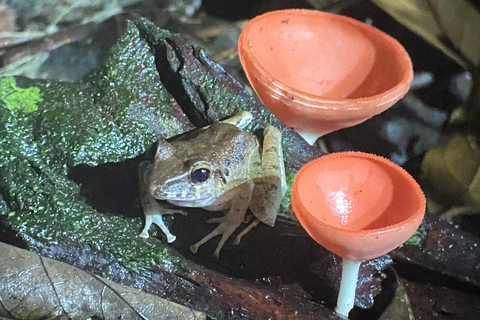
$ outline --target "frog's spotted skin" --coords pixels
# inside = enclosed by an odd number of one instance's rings
[[[252,120],[252,115],[248,112],[243,112],[224,121],[198,130],[197,135],[188,134],[188,138],[183,137],[170,143],[160,138],[154,164],[142,163],[139,169],[141,176],[140,184],[144,186],[141,196],[147,223],[140,236],[148,237],[148,229],[152,223],[158,224],[167,237],[167,241],[172,242],[175,238],[163,224],[161,215],[182,212],[181,210],[164,209],[153,199],[161,199],[182,207],[200,207],[212,211],[226,210],[225,217],[207,220],[208,223],[219,223],[217,228],[190,248],[195,254],[200,246],[212,238],[221,235],[221,239],[214,253],[214,257],[218,258],[221,249],[226,241],[242,222],[249,207],[257,219],[238,235],[235,243],[239,243],[241,237],[260,222],[273,226],[281,200],[286,188],[280,131],[272,126],[265,128],[263,150],[261,154],[258,140],[253,134],[240,130]]]

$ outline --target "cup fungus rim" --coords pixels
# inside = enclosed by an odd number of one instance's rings
[[[257,16],[247,22],[244,27],[239,37],[238,45],[239,49],[239,56],[241,63],[245,68],[246,64],[241,61],[248,58],[256,67],[260,73],[268,79],[275,88],[277,93],[287,99],[291,99],[294,95],[296,101],[304,106],[314,109],[338,109],[347,110],[376,109],[390,102],[398,99],[398,95],[407,92],[413,77],[413,68],[411,60],[405,48],[394,38],[382,31],[374,27],[350,17],[321,11],[306,9],[286,9],[282,10],[271,11]],[[250,29],[254,23],[270,16],[279,15],[291,15],[294,14],[299,14],[324,17],[335,17],[351,25],[351,26],[372,32],[377,36],[381,37],[391,44],[399,54],[404,63],[408,65],[405,69],[400,81],[394,86],[389,89],[377,94],[365,97],[351,98],[328,98],[324,96],[313,94],[284,84],[271,74],[259,61],[253,54],[249,48],[249,38],[248,36]],[[381,103],[374,105],[370,103],[375,100],[381,100]],[[302,101],[316,101],[316,104],[309,104]],[[348,108],[342,108],[346,103],[350,103]],[[242,48],[245,53],[245,57],[242,57]],[[289,92],[287,97],[283,92]],[[319,101],[323,105],[318,105]],[[352,107],[352,103],[357,106]],[[297,97],[301,97],[301,99],[296,99]]]
[[[416,229],[421,222],[426,211],[426,199],[423,191],[417,181],[403,168],[391,161],[381,156],[369,153],[357,151],[346,151],[328,154],[311,161],[302,167],[297,174],[292,185],[292,205],[293,213],[299,221],[303,224],[304,220],[303,215],[308,215],[314,219],[320,225],[322,229],[332,231],[350,236],[368,236],[394,232],[406,226],[417,224]],[[406,219],[401,221],[384,227],[358,230],[349,230],[333,226],[324,222],[308,212],[300,199],[298,188],[299,179],[296,179],[311,166],[315,165],[320,161],[326,161],[332,158],[346,157],[344,156],[351,156],[375,160],[396,170],[400,173],[402,177],[408,181],[415,194],[419,199],[418,209]],[[303,211],[302,215],[295,211],[296,206]],[[298,201],[293,200],[294,196]]]

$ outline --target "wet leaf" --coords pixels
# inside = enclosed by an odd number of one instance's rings
[[[479,169],[480,161],[480,151],[474,136],[469,134],[463,134],[457,133],[428,152],[423,160],[421,180],[426,190],[427,194],[434,199],[431,200],[438,201],[449,208],[451,205],[479,209],[480,207],[480,173]]]
[[[456,283],[464,282],[476,287],[480,287],[480,274],[477,269],[480,265],[480,239],[472,234],[462,230],[457,226],[439,218],[432,214],[427,212],[422,226],[426,235],[422,242],[414,245],[403,245],[389,253],[395,262],[405,265],[408,263],[408,267],[410,276],[423,281],[430,281],[434,282],[438,281],[441,277],[446,276],[459,282]],[[421,268],[415,268],[416,265]]]
[[[9,6],[4,3],[0,3],[0,32],[10,32],[14,31],[15,25],[15,13]]]
[[[206,315],[170,301],[142,292],[137,289],[120,285],[108,280],[93,275],[74,267],[61,262],[42,257],[34,253],[9,245],[0,242],[0,316],[13,317],[17,319],[29,319],[55,316],[65,314],[71,319],[99,318],[106,319],[164,319],[195,320],[206,319]]]
[[[405,279],[401,279],[404,283],[414,311],[415,319],[434,319],[438,320],[461,319],[480,319],[480,299],[478,295],[472,294],[468,294],[464,291],[458,289],[429,282],[426,283],[422,281],[416,282]]]
[[[396,1],[380,0],[373,0],[373,2],[395,18],[398,21],[414,32],[420,35],[433,45],[464,66],[474,65],[478,66],[480,62],[480,14],[472,4],[466,0],[447,1],[429,0],[400,0]]]
[[[378,320],[414,320],[413,312],[407,292],[402,280],[398,276],[397,272],[392,268],[396,280],[397,286],[394,297],[388,306],[382,314]]]

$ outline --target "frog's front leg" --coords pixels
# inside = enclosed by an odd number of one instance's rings
[[[171,214],[178,213],[185,214],[184,210],[165,208],[159,204],[155,198],[150,194],[146,177],[150,163],[149,161],[144,161],[140,163],[138,170],[139,176],[139,184],[140,198],[145,217],[145,225],[139,237],[145,238],[149,237],[148,231],[152,223],[156,224],[162,231],[166,235],[168,243],[172,243],[176,238],[168,229],[164,224],[162,216],[165,214]]]
[[[221,223],[213,231],[198,242],[190,247],[190,249],[193,253],[197,252],[199,247],[211,239],[219,235],[222,235],[219,243],[213,254],[214,259],[219,259],[219,254],[226,241],[239,226],[243,222],[251,197],[253,186],[252,181],[248,181],[239,186],[240,190],[236,196],[232,200],[231,206],[225,216],[220,218],[214,218],[207,221],[207,223]]]

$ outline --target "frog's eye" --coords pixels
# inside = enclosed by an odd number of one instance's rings
[[[204,163],[200,163],[193,166],[191,171],[190,172],[190,178],[192,182],[197,183],[205,182],[210,176],[210,168],[208,164]]]

